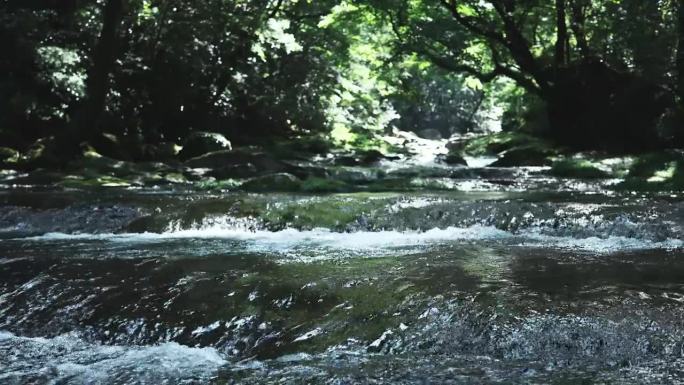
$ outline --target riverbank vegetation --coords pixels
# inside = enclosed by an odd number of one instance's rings
[[[0,60],[0,160],[3,176],[18,184],[36,179],[65,186],[138,186],[193,183],[203,188],[240,188],[252,191],[275,189],[314,192],[413,188],[436,176],[414,175],[414,182],[398,181],[372,166],[385,160],[401,159],[411,152],[410,142],[423,139],[447,142],[448,153],[433,154],[436,160],[454,167],[467,166],[466,157],[492,156],[495,167],[548,166],[552,176],[578,178],[622,178],[624,186],[665,189],[681,187],[684,141],[684,6],[673,0],[598,1],[566,0],[520,2],[504,0],[365,1],[345,0],[299,1],[261,0],[213,0],[197,2],[179,0],[7,1],[0,8],[0,39],[10,54]]]

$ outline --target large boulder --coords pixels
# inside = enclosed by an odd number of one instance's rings
[[[30,170],[41,168],[52,168],[60,164],[61,160],[59,146],[55,137],[51,136],[39,139],[30,146],[27,151],[22,154],[17,162],[17,166],[23,169]]]
[[[550,156],[554,154],[548,150],[539,148],[535,146],[530,146],[528,147],[524,147],[514,148],[503,153],[501,157],[498,160],[491,164],[492,167],[507,167],[530,166],[548,166],[552,164]]]
[[[178,153],[181,159],[188,159],[212,152],[226,150],[231,150],[232,148],[230,141],[224,136],[218,133],[210,132],[193,132],[184,141],[182,150]]]
[[[467,166],[467,163],[463,156],[457,151],[450,151],[449,153],[438,156],[437,160],[448,165],[458,166]]]
[[[176,158],[182,148],[173,142],[160,142],[158,143],[145,145],[144,150],[144,157],[146,160],[159,161],[170,161]]]
[[[436,140],[440,140],[444,138],[442,134],[439,130],[435,129],[424,129],[422,130],[418,131],[417,130],[416,135],[424,139]]]
[[[220,180],[229,179],[238,179],[254,177],[258,174],[258,170],[256,166],[251,163],[244,163],[240,164],[228,165],[211,171],[206,174]]]
[[[250,149],[236,149],[211,152],[188,160],[184,164],[190,168],[199,168],[222,169],[229,166],[244,165],[250,164],[254,166],[258,172],[264,172],[275,173],[287,171],[290,167],[285,163],[274,158],[265,152],[257,151],[253,151]]]
[[[91,145],[101,155],[115,159],[124,160],[128,161],[133,160],[133,151],[131,151],[132,143],[123,143],[119,137],[110,133],[102,133],[93,138]]]
[[[301,187],[301,180],[292,174],[284,173],[275,173],[252,178],[241,185],[241,190],[256,192],[283,191],[287,192],[298,191]]]

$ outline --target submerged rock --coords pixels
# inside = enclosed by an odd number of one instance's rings
[[[178,153],[181,159],[188,159],[212,152],[223,150],[232,150],[231,142],[224,136],[218,133],[210,132],[194,132],[185,139],[182,150]]]

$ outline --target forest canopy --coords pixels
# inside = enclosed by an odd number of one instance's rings
[[[523,0],[289,0],[49,0],[4,0],[0,9],[0,39],[9,54],[0,59],[0,138],[4,146],[25,150],[38,140],[53,138],[62,150],[75,149],[83,142],[97,144],[114,135],[130,149],[129,156],[136,160],[154,158],[161,144],[180,144],[192,132],[217,132],[242,145],[304,135],[315,135],[356,146],[394,128],[444,137],[459,133],[497,129],[528,132],[573,148],[640,152],[684,143],[683,105],[684,95],[684,4],[673,0]]]

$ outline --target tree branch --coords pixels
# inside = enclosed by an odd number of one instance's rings
[[[540,87],[522,73],[516,70],[502,64],[495,59],[494,68],[488,72],[483,72],[473,66],[465,64],[457,63],[452,59],[443,57],[427,50],[419,49],[416,52],[426,57],[435,65],[443,69],[451,72],[464,73],[474,77],[484,83],[492,82],[497,76],[505,76],[513,80],[522,87],[531,92],[540,95],[541,91]]]
[[[452,15],[460,24],[471,32],[476,34],[493,40],[500,43],[505,44],[506,40],[503,35],[478,25],[470,18],[463,15],[458,11],[455,0],[440,0],[440,4],[449,11]]]

